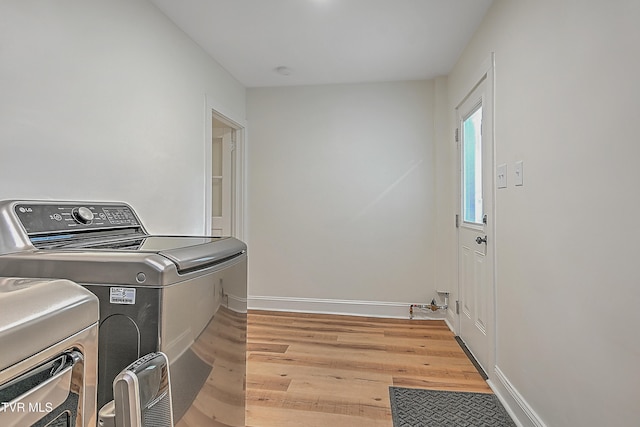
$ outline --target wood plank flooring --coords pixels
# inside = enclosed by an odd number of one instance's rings
[[[248,427],[392,427],[388,387],[393,386],[492,393],[490,389],[455,340],[452,333],[443,321],[387,319],[328,315],[251,311],[248,322],[247,387],[247,413],[246,423]]]

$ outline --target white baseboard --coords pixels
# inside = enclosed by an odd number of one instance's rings
[[[510,415],[519,427],[547,427],[546,425],[538,415],[511,383],[497,365],[494,370],[496,381],[488,381],[489,385]]]
[[[374,301],[344,300],[282,297],[261,296],[249,296],[248,301],[249,310],[262,310],[328,314],[391,318],[409,318],[409,308],[411,303]],[[419,313],[415,313],[414,319],[435,319],[440,320],[445,318],[445,313],[431,312],[425,313],[422,309]]]
[[[444,320],[446,324],[450,330],[454,335],[458,335],[456,330],[450,321],[449,317],[445,315]]]
[[[246,298],[239,297],[232,294],[226,294],[226,301],[225,301],[227,308],[235,312],[240,313],[247,313],[247,309],[248,301]]]
[[[445,321],[451,331],[456,335],[458,335],[458,317],[453,310],[449,307],[445,314]]]

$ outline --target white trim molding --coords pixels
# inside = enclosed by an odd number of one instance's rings
[[[249,296],[248,305],[250,310],[286,311],[291,312],[346,315],[391,318],[409,318],[409,310],[411,303],[403,302],[394,302],[372,301],[327,299],[303,298],[264,296]],[[446,313],[434,312],[425,313],[421,311],[415,314],[414,319],[444,320]]]
[[[547,427],[540,417],[531,407],[508,379],[497,365],[494,370],[496,381],[488,381],[490,386],[509,414],[513,418],[515,423],[520,427]]]
[[[223,304],[229,309],[235,312],[240,313],[247,313],[247,299],[231,294],[225,294],[223,300]]]
[[[204,99],[205,108],[204,127],[204,151],[205,173],[203,177],[205,190],[204,219],[204,235],[210,235],[211,231],[211,177],[212,161],[211,144],[213,133],[212,128],[214,115],[230,127],[236,130],[236,147],[235,174],[233,181],[235,180],[234,195],[232,236],[247,242],[247,174],[247,121],[236,114],[231,114],[218,104],[212,96],[205,94]]]

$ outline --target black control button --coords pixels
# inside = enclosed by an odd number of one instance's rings
[[[94,218],[94,214],[89,208],[83,207],[74,208],[72,212],[73,217],[78,223],[83,224],[88,224],[92,222]]]

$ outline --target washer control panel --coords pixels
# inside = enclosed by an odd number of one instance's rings
[[[84,204],[62,203],[17,203],[15,207],[15,213],[29,235],[65,231],[72,231],[140,227],[141,223],[130,206],[122,204],[116,204],[88,203]]]
[[[74,208],[72,212],[73,217],[78,223],[83,224],[87,224],[92,223],[93,219],[94,219],[94,215],[93,211],[89,208],[82,206],[84,207]]]

